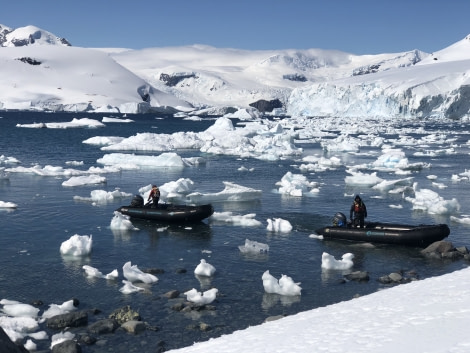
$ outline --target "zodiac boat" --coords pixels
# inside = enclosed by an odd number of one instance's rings
[[[211,204],[199,205],[186,205],[164,204],[159,204],[154,208],[150,205],[144,205],[143,199],[140,195],[136,195],[132,201],[130,206],[122,206],[115,211],[117,211],[132,218],[157,221],[165,223],[170,222],[177,222],[181,223],[190,222],[198,222],[213,215],[214,210]]]
[[[335,239],[353,241],[392,244],[421,247],[425,247],[434,242],[442,240],[450,234],[450,229],[446,224],[420,225],[410,225],[374,222],[365,222],[364,228],[355,227],[350,223],[348,223],[344,214],[337,212],[333,219],[333,225],[324,227],[316,230],[317,234],[323,236],[324,239]]]

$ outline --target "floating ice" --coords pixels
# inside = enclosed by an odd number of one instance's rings
[[[45,128],[58,129],[81,128],[91,128],[104,127],[105,125],[98,121],[93,119],[85,118],[79,119],[75,118],[70,122],[58,122],[44,123],[22,124],[17,124],[16,127],[29,128]]]
[[[252,214],[240,215],[234,215],[233,212],[228,211],[226,212],[216,212],[210,217],[211,221],[228,223],[239,226],[248,227],[254,227],[261,226],[263,223],[253,218],[257,216],[253,212]]]
[[[105,146],[119,143],[120,142],[124,139],[124,137],[110,136],[95,136],[83,141],[82,142],[82,143],[87,144],[101,146]]]
[[[74,196],[74,200],[81,201],[87,201],[94,202],[100,204],[105,204],[105,203],[114,201],[114,200],[132,196],[132,194],[130,193],[121,192],[121,191],[117,189],[113,191],[97,190],[92,190],[90,193],[90,198],[86,197]]]
[[[404,186],[412,186],[413,182],[413,177],[408,177],[410,178],[406,178],[395,180],[383,180],[377,184],[372,187],[372,189],[377,190],[381,190],[379,191],[385,192],[389,191],[397,186],[403,187]]]
[[[20,162],[19,160],[14,157],[9,157],[4,155],[0,155],[0,164],[19,164]]]
[[[135,286],[132,282],[125,280],[124,280],[121,282],[125,285],[118,290],[124,294],[130,294],[135,292],[144,291],[145,289],[141,287]]]
[[[321,144],[324,149],[328,151],[345,152],[358,152],[360,149],[361,143],[359,139],[346,135],[341,135],[336,138],[331,140],[326,141],[322,141]]]
[[[282,233],[286,233],[290,232],[293,228],[289,221],[279,218],[276,218],[272,219],[267,219],[268,224],[267,226],[267,230],[273,232]]]
[[[13,342],[24,339],[26,336],[31,335],[30,333],[35,330],[38,329],[39,325],[36,318],[31,317],[27,316],[13,317],[12,316],[0,315],[0,327],[2,327],[5,332]]]
[[[158,281],[157,277],[149,273],[145,273],[140,270],[137,266],[138,265],[131,265],[131,261],[127,262],[123,265],[123,274],[126,279],[131,282],[136,282],[138,281],[146,283],[153,283]]]
[[[74,176],[95,174],[104,173],[115,173],[120,171],[120,169],[112,167],[96,168],[98,167],[91,167],[87,170],[81,170],[69,168],[64,168],[60,166],[53,166],[47,165],[43,167],[36,165],[32,167],[25,167],[21,166],[9,168],[5,170],[6,172],[17,173],[22,173],[33,174],[41,176],[62,176],[67,177]]]
[[[67,331],[56,334],[54,334],[51,339],[51,344],[50,348],[52,349],[55,345],[59,344],[65,341],[72,340],[73,340],[75,336],[72,332],[68,331]]]
[[[208,277],[213,276],[216,271],[215,267],[212,265],[206,262],[206,260],[202,259],[201,259],[199,264],[197,266],[194,271],[195,274],[199,276],[204,276]]]
[[[302,159],[303,163],[299,166],[299,170],[303,172],[321,172],[329,170],[338,168],[342,165],[341,160],[337,157],[334,156],[330,158],[311,156],[307,156]]]
[[[246,187],[233,183],[224,181],[223,183],[225,187],[223,191],[216,193],[208,193],[204,194],[198,192],[189,194],[187,196],[191,203],[200,204],[207,203],[233,201],[250,201],[259,200],[261,197],[262,191]]]
[[[246,239],[244,245],[238,247],[241,252],[244,253],[253,253],[257,254],[262,253],[267,253],[269,250],[269,245],[267,244],[262,243]]]
[[[345,183],[351,185],[363,186],[367,186],[371,187],[378,184],[382,182],[383,180],[382,178],[378,177],[376,172],[369,174],[364,173],[352,170],[345,171],[352,175],[350,176],[346,176],[345,179]]]
[[[37,317],[39,310],[39,309],[33,306],[28,304],[18,303],[14,303],[10,304],[7,304],[3,306],[3,312],[8,315],[15,317],[29,317],[33,318]]]
[[[60,247],[60,252],[62,255],[75,256],[85,256],[90,254],[92,250],[92,235],[89,236],[85,235],[81,236],[77,234],[75,234],[66,241],[63,242]]]
[[[300,283],[295,283],[292,278],[286,275],[282,275],[279,281],[269,273],[269,269],[263,273],[262,277],[264,290],[268,293],[284,295],[288,296],[292,296],[301,295],[301,290]]]
[[[135,121],[131,119],[116,118],[112,117],[111,117],[103,117],[102,120],[103,123],[130,123]]]
[[[288,195],[292,196],[296,196],[300,197],[304,195],[306,196],[318,193],[319,191],[317,182],[309,182],[304,174],[295,174],[288,172],[282,177],[281,181],[276,183],[276,185],[279,185],[279,193]]]
[[[42,318],[50,318],[54,316],[64,314],[76,310],[76,306],[74,304],[74,300],[69,300],[59,305],[57,304],[51,304],[47,310],[43,313]]]
[[[16,204],[12,202],[10,202],[0,201],[0,208],[17,208],[17,204]]]
[[[466,216],[459,218],[455,216],[450,216],[450,219],[451,221],[463,224],[467,224],[470,225],[470,217]]]
[[[460,210],[460,205],[458,201],[454,198],[450,200],[445,200],[435,192],[431,190],[427,189],[417,190],[417,183],[414,183],[413,188],[415,193],[415,197],[407,196],[404,200],[411,202],[413,206],[413,210],[420,210],[426,212],[430,214],[449,214],[457,212]]]
[[[114,211],[114,215],[112,219],[110,224],[110,228],[114,230],[130,230],[134,231],[135,230],[140,230],[134,226],[131,221],[129,216],[123,214],[118,211]]]
[[[372,163],[372,168],[377,170],[388,171],[392,169],[396,170],[399,174],[406,170],[420,170],[424,168],[429,168],[431,164],[421,162],[410,164],[408,159],[403,151],[400,149],[384,148],[383,153],[376,161]]]
[[[68,186],[70,187],[75,186],[79,186],[97,184],[106,183],[107,178],[102,176],[96,175],[89,175],[87,176],[78,176],[72,177],[68,180],[63,182],[61,186]]]
[[[102,278],[105,276],[99,270],[95,268],[88,265],[85,265],[81,267],[85,270],[85,272],[88,277],[95,277]]]
[[[202,293],[197,291],[195,288],[191,289],[183,294],[186,295],[186,299],[191,302],[197,304],[203,305],[212,303],[216,298],[218,291],[218,289],[214,288],[212,288]]]
[[[143,155],[139,155],[120,153],[105,154],[103,157],[98,159],[97,162],[98,163],[110,166],[118,167],[122,169],[148,168],[159,168],[163,167],[170,168],[184,168],[185,164],[182,158],[177,153],[171,152],[163,153],[157,156]]]
[[[344,270],[352,268],[354,264],[352,260],[355,256],[351,253],[347,253],[343,255],[341,260],[339,260],[335,259],[335,257],[325,252],[323,252],[322,257],[322,262],[321,267],[322,269],[333,270]]]

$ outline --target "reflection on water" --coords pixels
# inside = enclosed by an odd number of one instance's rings
[[[287,296],[276,294],[268,293],[264,293],[263,296],[261,305],[264,311],[267,311],[273,307],[274,307],[279,304],[278,303],[285,307],[291,306],[295,303],[299,303],[301,300],[301,296]]]

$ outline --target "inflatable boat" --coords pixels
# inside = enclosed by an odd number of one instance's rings
[[[137,194],[132,201],[131,206],[122,206],[115,211],[117,211],[132,218],[156,221],[164,223],[173,222],[185,223],[188,222],[199,222],[209,217],[213,214],[214,210],[211,204],[199,205],[186,205],[164,204],[159,204],[154,207],[154,205],[143,205],[143,199]]]
[[[337,213],[333,219],[333,225],[324,227],[316,230],[317,234],[323,236],[324,239],[335,239],[353,241],[379,243],[403,245],[421,247],[425,247],[434,242],[442,240],[450,234],[450,228],[445,224],[421,225],[410,225],[374,222],[365,222],[364,228],[356,227],[346,221],[346,217],[341,213]]]

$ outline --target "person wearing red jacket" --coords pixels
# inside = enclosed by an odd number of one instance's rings
[[[350,217],[353,227],[357,227],[359,224],[360,228],[364,228],[364,220],[367,216],[367,211],[366,206],[358,194],[356,196],[351,206],[350,213]],[[353,219],[353,215],[354,213],[354,217]]]
[[[156,208],[158,204],[160,196],[160,192],[157,186],[155,185],[153,185],[147,201],[150,202],[148,201],[152,200],[151,208]]]

